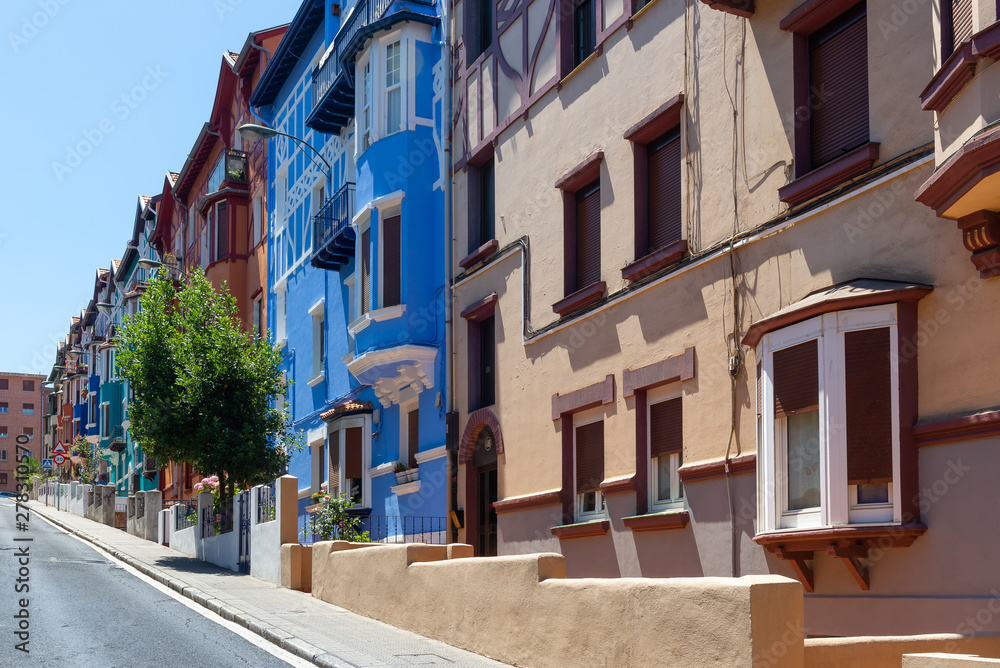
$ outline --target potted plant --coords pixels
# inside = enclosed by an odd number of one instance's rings
[[[412,482],[417,479],[418,471],[417,467],[411,467],[406,463],[402,461],[398,461],[395,467],[395,472],[397,480],[397,484],[402,484]]]

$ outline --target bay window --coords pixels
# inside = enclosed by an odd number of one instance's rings
[[[830,312],[765,334],[758,344],[758,437],[759,515],[761,531],[828,527],[851,524],[901,523],[900,478],[899,368],[897,304],[887,305]]]

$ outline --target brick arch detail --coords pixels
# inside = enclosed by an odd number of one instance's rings
[[[504,454],[503,438],[498,418],[489,408],[483,408],[473,412],[470,416],[462,437],[459,452],[459,464],[464,464],[472,462],[476,442],[483,427],[488,426],[494,434],[497,455]]]

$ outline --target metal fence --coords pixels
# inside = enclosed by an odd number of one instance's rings
[[[373,542],[400,544],[404,543],[447,544],[448,526],[447,517],[410,516],[368,515],[359,517],[360,523],[356,530],[360,534],[368,531],[368,539]],[[322,536],[322,529],[315,514],[299,515],[298,522],[299,543],[310,544],[323,540],[335,540],[340,538],[340,530],[333,528],[330,539]]]
[[[227,533],[233,531],[233,499],[231,497],[222,502],[215,503],[212,508],[206,508],[202,510],[202,534],[203,538],[207,538]]]
[[[198,505],[196,501],[180,501],[173,505],[177,506],[175,526],[175,532],[180,530],[196,526],[198,518]]]
[[[276,509],[275,482],[257,488],[257,511],[256,524],[268,522],[276,519]]]

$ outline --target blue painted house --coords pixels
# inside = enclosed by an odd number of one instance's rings
[[[269,323],[272,340],[283,349],[289,401],[296,429],[303,431],[309,448],[293,458],[289,472],[300,479],[300,506],[304,513],[316,491],[349,494],[374,539],[446,541],[448,491],[444,385],[445,211],[444,128],[445,54],[437,5],[420,1],[359,0],[341,6],[328,0],[305,0],[256,88],[251,103],[270,127],[298,139],[280,136],[270,140],[269,165]]]

